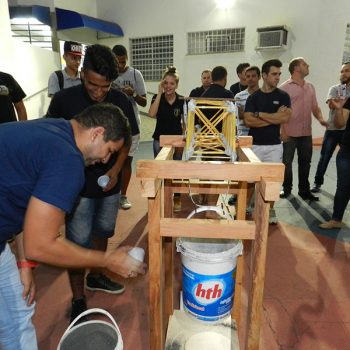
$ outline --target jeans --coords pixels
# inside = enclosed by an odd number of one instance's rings
[[[17,267],[15,257],[12,253],[8,244],[7,244],[4,251],[0,255],[0,350],[37,350],[37,342],[35,330],[31,320],[34,313],[34,304],[27,306],[26,301],[22,299],[23,286],[20,279],[19,271]]]
[[[330,160],[337,145],[340,145],[344,134],[344,130],[327,130],[324,135],[320,156],[314,181],[317,186],[321,186],[324,182],[324,175],[328,166]]]
[[[301,137],[290,137],[288,141],[283,143],[283,162],[285,165],[285,173],[284,177],[283,188],[285,192],[290,192],[292,188],[293,182],[292,163],[294,158],[295,150],[297,150],[298,160],[298,181],[299,193],[306,193],[310,191],[309,177],[312,154],[312,136],[303,136]]]
[[[156,158],[161,149],[159,141],[154,139],[153,142],[153,148],[154,158]],[[183,151],[182,148],[175,148],[174,154],[173,156],[173,160],[182,160],[182,155]]]
[[[332,219],[338,221],[342,221],[343,216],[348,203],[350,198],[350,149],[340,148],[336,158],[337,174],[337,188],[334,200],[333,212]]]
[[[77,205],[74,210],[66,219],[66,235],[67,239],[85,248],[91,248],[92,238],[95,237],[104,237],[109,238],[113,236],[119,207],[120,193],[111,196],[100,198],[92,198],[80,197]]]

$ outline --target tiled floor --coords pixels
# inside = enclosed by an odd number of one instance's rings
[[[349,257],[350,253],[350,226],[349,205],[344,218],[347,226],[340,230],[322,231],[317,227],[320,222],[330,218],[336,178],[335,163],[333,158],[329,167],[319,202],[309,205],[297,196],[278,201],[276,208],[279,224],[270,227],[267,256],[266,275],[260,350],[342,350],[350,349],[350,285],[349,281],[350,271]],[[124,294],[116,296],[95,292],[87,292],[88,307],[101,307],[111,312],[121,329],[125,350],[154,350],[149,348],[148,299],[148,274],[147,276],[125,282],[126,290]],[[71,297],[66,272],[60,269],[40,265],[36,271],[38,291],[37,307],[34,319],[37,330],[40,350],[56,350],[58,341],[68,324],[68,315]],[[133,206],[129,211],[120,211],[115,235],[110,243],[111,248],[121,243],[133,245],[142,235],[141,246],[147,249],[147,201],[139,196],[140,188],[138,180],[133,177],[128,194]],[[143,142],[136,158],[141,159],[152,159],[151,142]],[[312,181],[320,151],[315,150],[310,179]]]

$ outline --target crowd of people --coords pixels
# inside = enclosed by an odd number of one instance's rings
[[[80,43],[68,41],[64,44],[65,69],[50,74],[48,82],[48,95],[51,99],[45,118],[28,121],[23,99],[26,95],[20,86],[10,74],[0,72],[0,166],[0,339],[0,349],[37,349],[35,330],[31,321],[34,311],[35,289],[32,267],[41,262],[67,268],[72,292],[71,322],[87,308],[85,289],[120,295],[126,289],[123,284],[106,276],[104,269],[110,270],[124,278],[133,278],[145,273],[146,265],[127,254],[131,247],[125,246],[112,251],[107,250],[108,239],[114,235],[119,207],[125,210],[132,208],[127,191],[131,176],[133,158],[139,146],[141,125],[138,107],[148,105],[145,83],[141,72],[128,65],[128,53],[123,45],[115,45],[112,49],[103,45],[91,45],[84,50]],[[291,77],[279,86],[283,62],[277,59],[266,60],[261,68],[247,63],[238,64],[236,71],[240,80],[226,90],[228,72],[224,66],[203,70],[201,77],[202,86],[192,89],[189,97],[235,99],[238,114],[237,135],[251,135],[253,140],[252,149],[262,162],[284,162],[285,174],[280,198],[290,198],[293,186],[292,165],[296,150],[298,157],[298,194],[304,201],[317,201],[327,167],[336,147],[341,146],[336,156],[337,184],[332,219],[319,225],[323,229],[341,228],[345,210],[350,198],[350,183],[344,180],[350,176],[350,62],[343,64],[340,73],[340,83],[331,87],[327,97],[329,116],[325,121],[317,101],[315,88],[306,78],[309,73],[309,65],[303,57],[291,59],[288,68]],[[161,150],[159,139],[161,135],[182,135],[185,129],[184,116],[184,98],[178,93],[179,75],[176,67],[167,67],[159,83],[157,92],[150,102],[149,117],[157,119],[153,136],[153,152],[155,158]],[[313,186],[309,182],[312,153],[312,114],[326,129]],[[174,211],[181,211],[181,194],[174,194]],[[182,148],[175,148],[173,160],[182,160]],[[271,205],[270,223],[277,222],[276,213]],[[108,182],[102,187],[98,181],[101,176],[107,176]],[[340,88],[346,87],[346,96],[340,96]],[[16,248],[11,251],[9,241],[15,241]],[[65,235],[59,233],[65,224]]]

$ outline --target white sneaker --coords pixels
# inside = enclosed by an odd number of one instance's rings
[[[120,208],[124,209],[126,210],[131,208],[132,206],[132,205],[128,200],[126,196],[121,196],[120,199]]]
[[[275,210],[274,209],[270,209],[269,216],[269,224],[277,224],[278,221]]]

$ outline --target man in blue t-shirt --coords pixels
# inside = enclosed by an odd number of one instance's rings
[[[121,185],[121,169],[128,156],[130,145],[123,147],[118,153],[112,156],[106,164],[98,164],[87,168],[85,172],[85,183],[73,212],[66,218],[66,235],[69,240],[86,248],[92,248],[106,252],[108,239],[114,235],[119,205]],[[110,88],[118,74],[115,56],[109,47],[101,45],[93,45],[86,48],[81,74],[82,80],[81,85],[61,90],[54,95],[48,110],[47,116],[54,118],[61,117],[69,119],[89,106],[104,102],[111,103],[121,108],[130,123],[132,136],[139,134],[139,129],[131,102],[127,96],[122,91]],[[68,271],[73,296],[72,301],[71,322],[87,308],[85,299],[84,282],[85,270],[72,269]],[[124,285],[112,280],[100,272],[91,270],[86,277],[86,286],[88,290],[119,294],[124,292]],[[98,185],[98,177],[106,174],[109,178],[108,184],[103,188]]]
[[[252,149],[262,162],[277,162],[282,163],[283,149],[280,137],[280,125],[287,122],[291,115],[291,101],[289,95],[285,92],[277,88],[280,79],[282,63],[277,59],[272,59],[264,63],[261,70],[263,83],[261,88],[249,96],[246,102],[244,113],[244,121],[246,126],[250,128],[249,135],[253,137],[253,144]],[[277,221],[274,210],[270,210],[270,223],[276,223]]]
[[[65,214],[71,211],[84,183],[84,167],[97,163],[107,163],[113,153],[117,152],[130,138],[129,126],[120,109],[109,104],[100,104],[89,108],[69,121],[62,119],[46,119],[16,123],[7,123],[0,125],[0,294],[0,348],[9,350],[16,349],[37,349],[36,335],[31,320],[34,310],[33,304],[35,289],[32,277],[32,262],[27,259],[58,266],[75,268],[94,267],[106,268],[125,277],[135,277],[137,273],[144,273],[144,266],[127,255],[129,247],[124,247],[108,253],[88,250],[71,243],[59,235],[60,227],[64,224]],[[6,242],[14,237],[17,247],[17,261]]]

